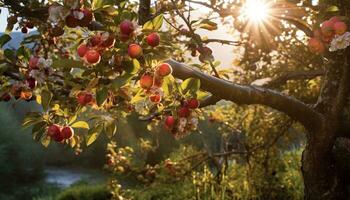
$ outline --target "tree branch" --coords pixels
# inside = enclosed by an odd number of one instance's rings
[[[139,11],[138,9],[139,18],[138,20],[140,25],[141,25],[145,24],[148,20],[152,18],[152,16],[150,12],[150,10],[151,0],[140,0],[139,3]]]
[[[197,70],[195,70],[181,63],[171,60],[166,61],[173,67],[173,75],[178,79],[196,78],[200,80],[202,89],[203,89],[211,93],[217,97],[240,104],[245,104],[249,105],[254,104],[259,104],[271,107],[286,114],[295,120],[300,122],[308,129],[317,130],[322,119],[322,115],[301,101],[278,92],[271,90],[255,86],[251,86],[241,85],[234,83],[208,75]]]
[[[289,80],[297,80],[312,79],[316,77],[321,76],[325,74],[324,70],[316,70],[312,71],[300,71],[288,72],[283,75],[272,80],[262,85],[263,87],[274,88],[284,84]]]

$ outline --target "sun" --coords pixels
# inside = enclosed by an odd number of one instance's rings
[[[259,23],[264,21],[265,20],[266,20],[269,15],[269,7],[267,3],[263,0],[247,0],[243,5],[241,9],[241,17],[246,20],[248,20],[255,23]]]

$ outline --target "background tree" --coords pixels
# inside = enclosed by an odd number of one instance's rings
[[[306,199],[345,199],[348,195],[346,169],[336,158],[340,157],[336,147],[345,146],[347,139],[347,100],[349,87],[348,52],[349,38],[347,28],[348,19],[346,1],[338,2],[321,1],[316,7],[309,2],[280,1],[256,4],[269,11],[254,16],[259,19],[253,19],[249,10],[249,0],[244,5],[239,1],[159,1],[153,4],[148,0],[133,3],[125,1],[83,1],[67,0],[47,3],[39,1],[0,1],[2,7],[7,7],[12,15],[8,18],[8,32],[18,23],[23,33],[36,26],[38,33],[27,38],[23,43],[35,43],[31,49],[24,45],[16,51],[7,49],[2,52],[2,99],[7,102],[11,97],[29,101],[35,99],[43,108],[42,113],[29,113],[23,125],[33,126],[34,137],[47,147],[52,140],[69,145],[79,153],[84,141],[89,146],[104,131],[111,139],[117,130],[116,121],[124,118],[133,109],[141,115],[140,119],[149,121],[153,127],[161,122],[177,138],[182,138],[197,129],[198,119],[204,114],[197,108],[212,105],[221,100],[227,100],[239,104],[257,104],[269,107],[286,114],[290,119],[281,128],[289,126],[290,120],[296,121],[304,127],[307,140],[302,159],[302,170],[304,179]],[[219,68],[220,63],[216,62],[211,49],[207,45],[215,42],[235,46],[241,53],[234,69]],[[214,19],[231,22],[233,30],[238,34],[239,41],[232,41],[204,37],[197,33],[199,29],[216,30],[218,26]],[[195,18],[191,15],[194,5],[204,7],[211,11],[208,16]],[[193,57],[198,56],[200,64],[192,62],[185,53],[190,51]],[[2,46],[12,38],[6,33],[0,40]],[[217,157],[238,153],[236,151],[226,151]],[[209,156],[215,164],[220,164],[213,154],[209,152]],[[309,41],[310,53],[306,47],[308,37],[314,37]],[[142,27],[136,28],[136,19]],[[323,20],[321,30],[317,28]],[[251,151],[245,148],[243,154]]]

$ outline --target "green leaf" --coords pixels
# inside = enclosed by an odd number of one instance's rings
[[[10,35],[8,34],[3,34],[0,38],[0,46],[1,48],[12,39]]]
[[[61,59],[57,60],[54,60],[52,66],[54,68],[81,68],[83,67],[83,63],[82,61],[78,61],[70,59]]]
[[[97,91],[96,95],[96,99],[98,106],[100,106],[106,101],[108,94],[108,89],[105,87],[104,86],[101,90]]]
[[[203,19],[205,20],[202,20],[199,27],[204,29],[212,31],[212,30],[216,30],[218,28],[216,23],[211,21],[207,19]]]
[[[183,82],[180,87],[182,92],[182,94],[187,95],[185,94],[189,93],[193,95],[195,95],[200,88],[200,80],[198,79],[193,78],[189,78],[184,81]]]
[[[336,6],[331,6],[327,8],[326,12],[338,12],[339,10],[340,9]]]
[[[71,124],[75,122],[77,118],[77,115],[73,115],[72,117],[71,115],[68,121],[68,124]]]
[[[83,121],[79,121],[74,123],[70,126],[73,128],[90,129],[89,128],[89,124],[87,122]]]
[[[162,14],[160,15],[159,15],[152,20],[151,20],[147,22],[143,25],[143,30],[148,31],[157,31],[161,28],[163,24],[163,20],[164,18]]]
[[[107,137],[111,139],[115,134],[117,131],[117,127],[115,122],[113,121],[110,123],[106,123],[105,126],[105,130]]]
[[[42,136],[40,140],[41,143],[46,149],[49,145],[51,140],[49,136]]]
[[[46,111],[48,110],[48,109],[53,96],[53,95],[49,90],[45,89],[44,88],[41,92],[41,104],[45,112]]]
[[[132,74],[129,74],[127,73],[121,76],[122,77],[117,77],[112,83],[112,84],[114,88],[115,89],[117,90],[123,86],[127,83],[136,75]]]
[[[98,126],[94,128],[89,130],[88,134],[86,136],[86,142],[87,146],[88,146],[95,142],[98,137],[102,131],[103,130],[103,126],[101,124],[99,125]]]
[[[159,15],[152,20],[153,24],[153,30],[156,31],[157,31],[162,27],[163,23],[163,18],[164,18],[162,14],[160,15]]]

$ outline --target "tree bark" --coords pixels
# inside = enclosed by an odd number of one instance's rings
[[[343,53],[333,53],[329,55],[329,59],[325,65],[327,71],[318,101],[315,110],[323,114],[323,119],[319,130],[311,133],[307,135],[307,144],[302,157],[302,171],[304,179],[305,189],[305,199],[310,200],[331,200],[346,199],[350,196],[347,192],[344,177],[345,177],[333,154],[336,140],[339,137],[338,132],[343,129],[342,127],[342,116],[343,110],[346,105],[346,100],[349,93],[350,79],[349,66],[348,64],[349,50]]]

